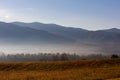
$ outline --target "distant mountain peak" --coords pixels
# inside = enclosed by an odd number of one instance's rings
[[[109,32],[120,32],[120,29],[116,28],[112,28],[105,31]]]
[[[116,28],[110,28],[110,29],[98,30],[99,31],[110,32],[115,32],[120,33],[120,29]]]
[[[73,41],[74,42],[83,41],[104,42],[111,42],[120,41],[120,29],[116,28],[107,29],[96,31],[89,31],[84,29],[71,27],[67,27],[55,24],[46,24],[38,22],[27,23],[23,22],[14,22],[10,23],[0,22],[0,39],[2,40],[7,39],[5,40],[12,39],[17,39],[22,40],[24,39],[39,41],[37,42],[41,41],[46,42],[44,41],[49,42],[55,42],[53,43],[60,42],[69,42]]]
[[[112,28],[110,29],[108,30],[120,30],[120,29],[116,28]]]
[[[37,22],[32,22],[29,24],[43,24],[45,23]]]

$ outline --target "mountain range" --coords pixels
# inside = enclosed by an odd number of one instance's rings
[[[37,22],[28,23],[20,22],[14,22],[8,23],[4,22],[0,22],[0,41],[9,42],[17,42],[15,43],[19,42],[23,43],[24,41],[24,43],[29,42],[34,42],[46,44],[49,43],[61,44],[64,43],[62,44],[69,43],[67,44],[72,43],[87,42],[92,43],[119,43],[120,39],[120,29],[115,28],[102,30],[92,31],[86,30],[81,28],[67,27],[55,24],[45,24]]]

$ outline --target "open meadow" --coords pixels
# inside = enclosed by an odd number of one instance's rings
[[[52,62],[25,62],[19,63],[9,62],[0,63],[0,80],[119,80],[120,76],[120,59],[104,59],[100,60],[88,60],[70,61]]]

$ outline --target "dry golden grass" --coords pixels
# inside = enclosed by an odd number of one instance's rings
[[[108,79],[113,80],[115,79],[116,80],[119,78],[120,78],[120,59],[106,59],[102,60],[87,60],[73,61],[55,62],[36,62],[18,63],[0,63],[0,80],[104,80]]]
[[[109,80],[120,80],[120,78],[113,78],[111,79],[106,79]]]

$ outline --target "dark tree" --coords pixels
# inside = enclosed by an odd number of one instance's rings
[[[114,54],[110,57],[113,58],[118,58],[120,57],[116,54]]]
[[[68,57],[66,53],[62,53],[64,54],[61,54],[61,61],[69,60],[68,59]]]

